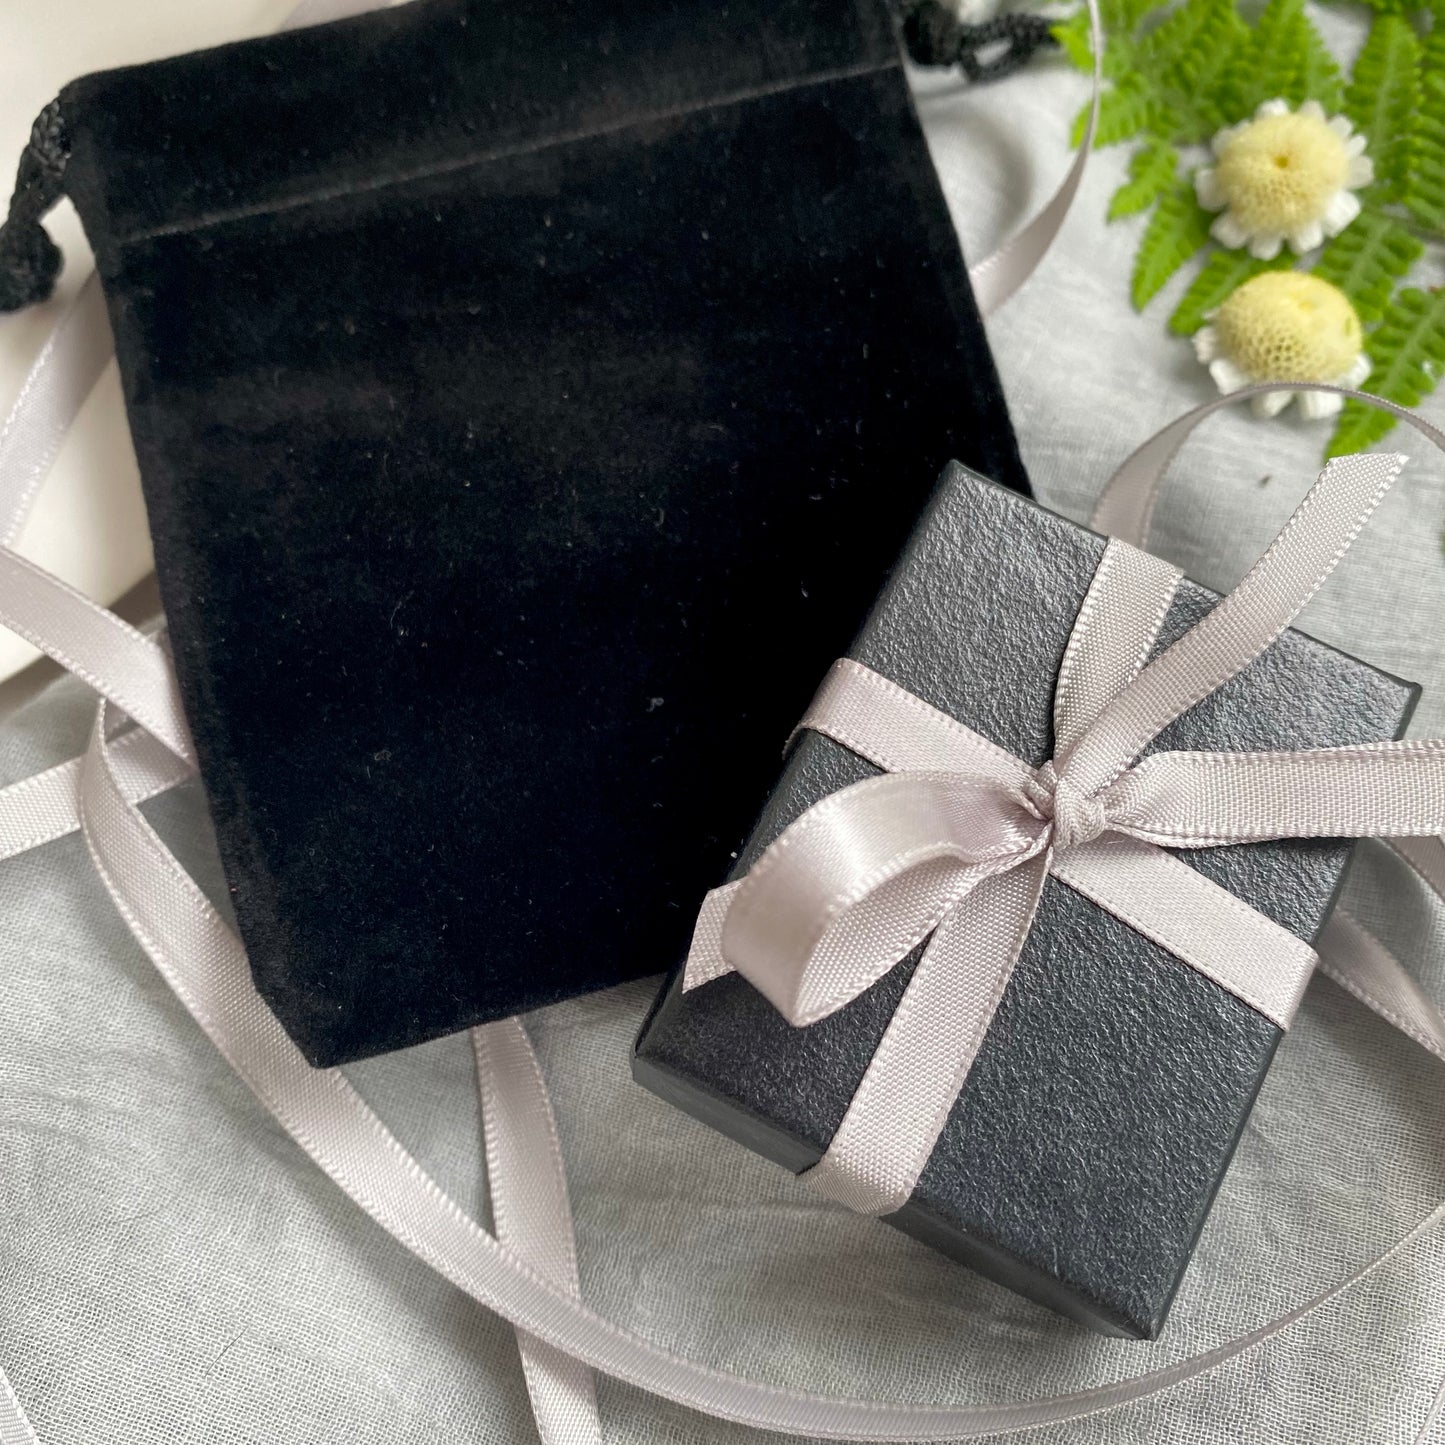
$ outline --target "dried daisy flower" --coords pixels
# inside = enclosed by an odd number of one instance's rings
[[[1350,121],[1341,115],[1328,119],[1318,101],[1306,100],[1295,112],[1281,99],[1260,104],[1253,119],[1219,131],[1211,142],[1217,164],[1197,169],[1194,180],[1198,200],[1205,209],[1223,211],[1210,228],[1216,240],[1230,249],[1247,245],[1251,254],[1263,260],[1275,257],[1286,240],[1298,255],[1312,249],[1345,228],[1360,213],[1360,204],[1353,192],[1374,179],[1373,164],[1365,152],[1365,137],[1353,133]]]
[[[1241,284],[1194,336],[1195,351],[1223,393],[1259,382],[1313,382],[1358,388],[1370,371],[1370,362],[1363,350],[1361,321],[1347,297],[1336,287],[1314,275],[1293,271],[1268,271]],[[1329,393],[1279,391],[1258,396],[1251,402],[1256,415],[1273,416],[1297,396],[1302,416],[1313,419],[1338,413],[1343,398]]]

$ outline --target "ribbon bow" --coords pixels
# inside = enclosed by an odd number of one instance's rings
[[[796,1027],[814,1023],[855,999],[927,938],[926,948],[829,1149],[808,1175],[825,1194],[861,1212],[889,1214],[910,1196],[982,1043],[1031,926],[1046,877],[1053,875],[1286,1028],[1317,960],[1311,947],[1165,851],[1289,837],[1439,834],[1445,827],[1445,741],[1413,741],[1290,752],[1231,753],[1163,752],[1135,761],[1162,729],[1245,667],[1284,631],[1335,566],[1404,465],[1401,456],[1360,456],[1332,462],[1275,542],[1234,592],[1146,666],[1181,573],[1122,541],[1109,542],[1076,621],[1055,688],[1056,757],[1037,769],[857,661],[835,662],[800,726],[824,733],[885,771],[813,804],[766,849],[744,878],[707,895],[683,976],[687,990],[735,968]]]

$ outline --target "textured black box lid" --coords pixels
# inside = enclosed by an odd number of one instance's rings
[[[883,0],[420,0],[373,16],[79,80],[61,98],[74,147],[67,180],[95,248],[109,303],[180,681],[241,929],[260,990],[313,1062],[334,1064],[635,977],[683,945],[693,898],[721,869],[775,769],[774,741],[805,701],[811,678],[853,634],[928,493],[928,480],[952,453],[1020,488],[1025,480],[952,228],[911,106]],[[746,680],[757,700],[744,716],[724,706]]]
[[[974,1067],[909,1203],[889,1221],[1033,1298],[1107,1332],[1153,1338],[1163,1321],[1281,1035],[1274,1023],[1051,877],[1031,934]],[[1037,766],[1052,755],[1052,696],[1064,649],[1105,540],[954,465],[849,654]],[[913,954],[847,1008],[808,1028],[794,1029],[745,980],[730,974],[683,995],[678,970],[638,1039],[633,1072],[649,1088],[791,1170],[807,1169],[826,1150],[917,961]],[[1167,728],[1149,749],[1272,749],[1393,739],[1404,729],[1419,690],[1292,630],[1241,674]],[[1185,861],[1305,940],[1313,940],[1329,913],[1352,846],[1336,839],[1176,851]],[[739,877],[774,837],[816,800],[877,770],[819,734],[802,734],[733,872]],[[1217,602],[1217,594],[1185,580],[1160,631],[1161,649]]]

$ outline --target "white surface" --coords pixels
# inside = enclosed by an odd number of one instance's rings
[[[8,994],[0,1031],[0,1356],[46,1445],[128,1442],[525,1442],[532,1438],[511,1331],[471,1307],[368,1223],[282,1138],[171,999],[125,932],[73,837],[0,868],[0,964]],[[1150,1347],[1089,1337],[876,1223],[818,1204],[807,1187],[646,1095],[627,1078],[627,1050],[654,988],[647,982],[546,1010],[533,1020],[574,1188],[584,1297],[689,1355],[818,1388],[955,1401],[1027,1397],[1159,1366],[1264,1319],[1356,1265],[1445,1194],[1438,1068],[1327,985],[1315,986],[1266,1086],[1163,1343]],[[1100,218],[1119,158],[1098,165],[1059,253],[990,329],[1028,460],[1044,498],[1080,517],[1111,466],[1158,424],[1209,394],[1208,376],[1163,328],[1167,300],[1136,319],[1126,305],[1131,223],[1107,229]],[[1150,1404],[1018,1438],[1018,1445],[1222,1445],[1231,1442],[1409,1445],[1445,1362],[1445,1239],[1420,1244],[1381,1280],[1239,1364]],[[1047,66],[977,95],[930,79],[924,114],[966,244],[979,255],[1018,223],[1063,172],[1063,126],[1083,95],[1078,77]],[[1445,598],[1440,461],[1422,459],[1310,616],[1318,632],[1445,694],[1437,624]],[[1161,516],[1163,550],[1203,581],[1230,581],[1280,522],[1315,470],[1322,432],[1231,417],[1212,423],[1187,455]],[[277,20],[282,5],[6,0],[0,38],[17,152],[30,116],[73,71],[184,48]],[[355,1068],[356,1081],[447,1188],[475,1207],[481,1163],[467,1044],[457,1038]],[[613,1445],[754,1445],[760,1439],[602,1383],[603,1420]],[[89,713],[80,689],[61,688],[0,732],[0,782],[74,753]],[[1416,894],[1397,878],[1382,922],[1445,992],[1445,939]],[[89,484],[114,499],[131,465],[119,412],[92,409]],[[192,792],[157,805],[166,831],[218,892],[200,801]],[[46,326],[41,314],[0,324],[2,343],[33,351]],[[78,497],[59,514],[73,530],[92,514]],[[1445,729],[1445,708],[1429,701],[1422,729]]]

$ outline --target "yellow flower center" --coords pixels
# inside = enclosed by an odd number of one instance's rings
[[[1287,233],[1322,216],[1332,198],[1348,180],[1350,159],[1344,141],[1320,116],[1297,113],[1266,115],[1249,123],[1228,141],[1217,161],[1217,181],[1234,217],[1250,233]]]
[[[1314,275],[1292,271],[1265,272],[1237,287],[1213,319],[1221,352],[1254,381],[1303,381],[1332,382],[1348,373],[1362,351],[1362,325],[1351,303],[1339,289]]]

